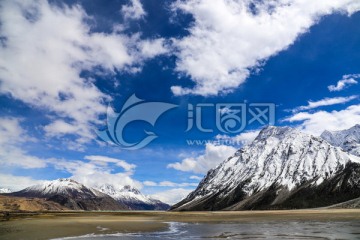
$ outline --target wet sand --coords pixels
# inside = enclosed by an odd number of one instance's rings
[[[172,212],[140,211],[108,212],[66,212],[32,213],[10,213],[9,217],[1,219],[0,226],[0,239],[47,239],[90,234],[104,234],[136,232],[144,232],[165,231],[168,227],[168,222],[202,223],[251,222],[293,221],[347,221],[360,220],[360,209],[318,209],[314,210],[298,210],[266,211],[213,212]]]

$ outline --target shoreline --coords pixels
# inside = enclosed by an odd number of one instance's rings
[[[85,211],[81,212],[77,211],[55,212],[11,212],[7,220],[2,219],[0,226],[0,239],[47,239],[86,235],[87,234],[110,234],[119,233],[148,232],[167,231],[170,222],[195,223],[235,223],[291,221],[360,221],[360,209],[306,209],[304,210],[282,210],[248,211],[188,212],[150,211],[131,211],[103,212]]]

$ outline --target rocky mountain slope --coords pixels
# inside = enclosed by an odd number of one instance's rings
[[[157,200],[144,195],[137,189],[127,185],[123,187],[117,188],[113,185],[109,184],[105,184],[95,188],[98,189],[97,190],[106,194],[110,196],[116,200],[120,203],[127,206],[132,210],[167,210],[171,207],[169,205]]]
[[[63,206],[58,203],[41,198],[28,198],[20,197],[4,196],[0,196],[0,211],[56,211],[71,210],[68,208]]]
[[[360,156],[360,125],[358,124],[353,127],[349,129],[338,131],[324,131],[320,136],[331,144],[335,146],[341,147],[343,150],[357,156]]]
[[[360,196],[360,158],[346,153],[339,148],[332,146],[324,139],[303,133],[289,127],[274,127],[270,126],[262,130],[254,141],[249,145],[241,149],[214,169],[210,170],[197,188],[183,200],[172,207],[172,210],[233,210],[256,209],[277,209],[302,208],[326,206],[353,199]]]
[[[332,205],[326,208],[332,209],[347,208],[351,209],[360,208],[360,197],[355,199],[354,199],[344,202],[338,204]]]
[[[10,196],[32,198],[41,198],[50,201],[58,203],[63,206],[70,209],[77,210],[119,210],[128,209],[128,207],[114,200],[114,199],[107,195],[94,189],[85,186],[73,180],[69,179],[57,179],[59,180],[50,181],[43,184],[32,186],[20,191],[8,194],[6,195]]]

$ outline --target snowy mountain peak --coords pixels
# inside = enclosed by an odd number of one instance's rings
[[[97,190],[109,195],[110,196],[115,195],[117,191],[116,190],[114,186],[110,184],[104,184],[99,187],[95,187],[96,190],[97,188]]]
[[[264,128],[263,128],[258,135],[255,140],[259,141],[265,139],[267,139],[271,137],[280,139],[287,135],[290,132],[297,132],[297,130],[289,127],[282,127],[268,126]]]
[[[145,196],[137,189],[128,185],[124,186],[117,187],[111,184],[104,184],[96,187],[94,188],[101,192],[102,192],[112,197],[116,200],[122,201],[125,200],[130,201],[128,200],[135,201],[139,201],[148,203],[152,201],[149,198]]]
[[[325,131],[321,134],[321,138],[322,138],[327,141],[331,144],[335,146],[340,147],[345,151],[357,156],[360,156],[360,125],[356,123],[356,125],[348,129],[337,131]]]
[[[94,189],[90,188],[89,188],[78,182],[72,179],[62,178],[59,179],[51,181],[45,181],[44,183],[32,186],[25,189],[22,191],[29,192],[35,192],[44,196],[48,196],[56,194],[62,194],[71,195],[78,194],[80,193],[93,195],[98,196],[102,196],[103,194]]]
[[[131,192],[138,195],[142,193],[137,189],[129,185],[127,185],[123,187],[122,191],[125,192]]]
[[[49,190],[50,191],[56,191],[57,189],[68,188],[81,188],[83,185],[71,179],[62,178],[51,181],[47,181],[41,184],[35,185],[30,188],[35,188],[40,189],[40,188]]]
[[[115,186],[111,184],[105,184],[95,187],[99,191],[110,196],[119,202],[128,206],[132,209],[137,210],[167,210],[170,206],[161,202],[161,201],[153,199],[149,197],[144,195],[137,189],[129,185],[123,186]]]
[[[63,178],[55,180],[43,182],[43,183],[29,187],[17,192],[11,193],[12,196],[22,197],[39,198],[44,198],[48,201],[56,202],[70,209],[77,210],[120,210],[129,209],[128,207],[119,203],[115,200],[109,196],[103,193],[92,188],[87,187],[84,185],[74,180],[70,179]]]
[[[215,168],[209,171],[207,175],[198,186],[184,201],[189,203],[192,201],[200,201],[204,198],[215,195],[219,198],[224,197],[233,192],[240,187],[242,192],[248,196],[266,189],[275,184],[287,188],[289,192],[296,187],[307,181],[313,181],[313,184],[318,185],[335,174],[337,170],[344,168],[349,161],[360,162],[360,158],[347,154],[340,149],[331,145],[321,138],[310,135],[288,127],[276,127],[270,126],[262,130],[254,141],[249,145],[241,149],[233,156],[229,158]]]

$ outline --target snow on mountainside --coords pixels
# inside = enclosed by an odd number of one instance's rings
[[[7,188],[0,188],[0,193],[10,193],[13,192],[9,189]]]
[[[277,127],[269,126],[261,131],[255,140],[249,145],[241,149],[215,168],[209,171],[207,175],[201,182],[195,191],[189,194],[187,198],[172,207],[175,209],[181,210],[196,209],[200,210],[207,209],[214,210],[223,208],[235,203],[235,199],[243,200],[257,193],[267,190],[275,185],[280,186],[288,192],[289,192],[307,181],[311,181],[311,185],[317,186],[327,179],[332,177],[350,161],[360,163],[360,158],[348,154],[344,152],[339,148],[333,146],[323,139],[319,137],[312,136],[289,127]],[[217,203],[219,207],[214,207]]]
[[[36,185],[26,188],[23,190],[9,194],[12,196],[22,197],[39,198],[44,198],[50,201],[53,201],[71,209],[78,210],[115,210],[128,209],[127,207],[119,203],[109,196],[95,189],[86,187],[86,186],[71,179],[59,179],[52,181],[47,181],[41,184]]]
[[[246,186],[245,190],[249,195],[256,190],[260,190],[268,187],[275,182],[280,185],[284,185],[291,189],[303,181],[319,177],[318,184],[324,179],[335,173],[338,168],[345,165],[349,160],[360,162],[360,158],[351,157],[344,153],[339,149],[332,146],[322,139],[298,131],[298,130],[288,127],[268,127],[262,131],[252,144],[240,150],[214,170],[212,174],[216,173],[214,178],[210,181],[206,183],[206,190],[210,192],[214,191],[220,185],[224,188],[232,188],[238,183],[252,177],[252,181]]]
[[[98,190],[110,196],[116,200],[130,207],[130,209],[137,210],[166,210],[170,208],[170,206],[158,200],[148,197],[144,195],[137,189],[127,185],[128,186],[118,187],[118,188],[111,184],[105,184],[95,188]]]
[[[107,194],[117,200],[122,200],[137,201],[149,203],[151,202],[151,200],[145,196],[141,194],[139,190],[128,185],[120,188],[116,188],[116,187],[110,184],[105,184],[98,187],[96,187],[96,189],[103,193]]]
[[[59,179],[52,181],[47,181],[41,184],[32,186],[20,191],[9,194],[12,196],[35,198],[42,198],[59,203],[64,206],[76,210],[80,209],[87,210],[166,210],[170,208],[170,206],[157,200],[145,196],[138,190],[129,186],[125,186],[117,189],[112,184],[105,184],[96,188],[91,188],[86,186],[71,179]]]
[[[102,193],[94,189],[86,187],[86,186],[71,179],[65,179],[61,178],[63,179],[59,179],[52,181],[47,181],[41,184],[31,186],[21,191],[24,192],[30,192],[44,197],[51,196],[57,194],[65,194],[67,195],[82,194],[98,196],[105,196]]]
[[[324,131],[320,136],[331,144],[335,146],[341,147],[343,150],[357,156],[360,156],[360,125],[358,124],[349,129],[338,131]]]

